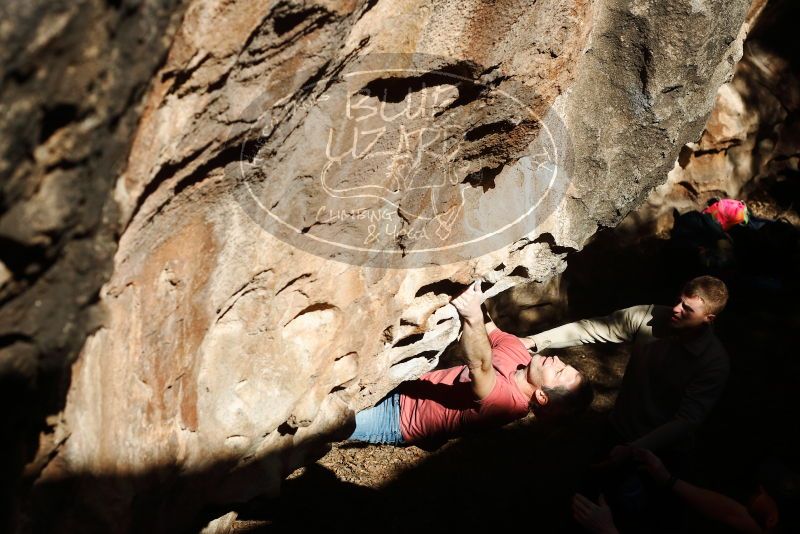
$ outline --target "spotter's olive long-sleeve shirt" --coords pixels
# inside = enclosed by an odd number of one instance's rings
[[[626,441],[655,451],[688,449],[692,444],[694,430],[707,416],[721,395],[728,377],[730,368],[728,354],[709,326],[699,335],[689,340],[679,339],[669,327],[671,308],[667,306],[642,305],[619,310],[607,316],[574,322],[530,337],[539,351],[549,348],[560,348],[595,342],[632,342],[633,346],[616,403],[610,417],[612,424]]]

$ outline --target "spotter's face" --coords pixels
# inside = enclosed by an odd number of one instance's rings
[[[715,315],[707,313],[705,304],[701,298],[697,297],[692,297],[685,295],[681,295],[679,301],[672,309],[670,320],[671,327],[680,330],[689,329],[693,329],[712,323]]]

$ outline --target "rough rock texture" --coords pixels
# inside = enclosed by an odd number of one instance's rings
[[[180,17],[180,3],[172,0],[55,2],[36,0],[0,3],[0,429],[0,531],[9,531],[14,486],[24,465],[34,457],[46,416],[62,410],[69,380],[68,371],[88,334],[99,326],[98,297],[100,288],[110,275],[118,234],[116,205],[110,197],[116,179],[122,171],[139,114],[138,107],[157,68],[164,59]]]
[[[37,480],[34,519],[46,531],[175,531],[198,527],[219,514],[224,504],[278,491],[285,474],[312,458],[318,445],[345,432],[353,410],[369,405],[401,381],[430,369],[459,330],[449,299],[474,279],[482,279],[489,296],[528,280],[545,281],[564,269],[564,252],[581,247],[600,225],[612,226],[664,179],[682,145],[700,135],[718,87],[728,79],[741,53],[747,0],[678,1],[558,0],[485,3],[475,0],[442,3],[370,1],[273,2],[197,0],[189,5],[165,62],[153,78],[128,159],[113,193],[121,232],[111,277],[99,295],[107,311],[100,328],[88,338],[74,367],[64,415],[55,432],[61,444]],[[369,102],[386,104],[389,114],[435,87],[457,92],[443,104],[423,108],[440,132],[449,118],[475,121],[450,132],[460,148],[443,168],[431,160],[396,159],[385,183],[363,184],[377,176],[357,157],[332,161],[343,169],[335,185],[384,187],[407,228],[465,234],[527,202],[538,191],[534,169],[547,124],[556,125],[555,145],[569,157],[553,159],[560,180],[524,230],[476,256],[463,249],[441,266],[432,252],[413,267],[338,256],[339,252],[293,246],[248,207],[243,191],[251,187],[312,238],[349,235],[348,221],[322,222],[311,217],[319,201],[307,178],[325,166],[326,103],[348,89],[346,75],[361,59],[404,55],[415,76],[377,72],[364,85]],[[408,187],[409,167],[434,182],[450,183],[443,206]],[[514,117],[502,94],[523,95],[529,114]],[[409,238],[392,235],[382,246],[412,257]],[[434,206],[430,226],[414,227],[406,212],[422,213]],[[240,161],[259,162],[259,173],[235,172]],[[474,81],[460,86],[442,79],[444,73]],[[12,263],[5,260],[10,284],[20,278]],[[108,141],[90,139],[77,143],[84,150]],[[45,319],[28,318],[28,325],[45,324]],[[17,180],[27,188],[30,173]],[[56,161],[68,149],[54,150]]]
[[[785,217],[797,225],[800,220],[795,210],[797,195],[794,174],[797,170],[798,137],[797,104],[800,93],[797,74],[800,49],[791,36],[790,22],[798,17],[800,7],[795,2],[780,0],[752,2],[746,18],[750,31],[745,42],[743,56],[736,66],[732,80],[719,87],[712,111],[700,137],[683,146],[665,182],[652,190],[644,202],[602,237],[596,233],[591,254],[570,261],[570,269],[545,284],[533,283],[519,285],[489,301],[492,315],[498,323],[520,333],[550,328],[574,316],[583,305],[570,301],[570,297],[592,289],[602,278],[604,284],[620,284],[630,272],[615,269],[611,261],[607,267],[612,271],[599,276],[595,260],[617,256],[627,248],[642,246],[642,241],[658,236],[667,238],[673,225],[673,213],[703,209],[711,198],[745,198],[755,214],[767,218]],[[783,209],[775,211],[774,200],[762,202],[763,194],[784,199]]]
[[[672,227],[672,210],[685,211],[702,208],[710,198],[739,198],[747,200],[756,214],[769,218],[786,217],[795,224],[800,223],[794,204],[798,197],[795,184],[800,162],[800,48],[791,36],[791,23],[800,13],[800,6],[793,2],[773,1],[761,10],[754,6],[749,17],[757,19],[746,43],[742,60],[737,64],[733,81],[720,87],[712,113],[700,139],[685,146],[668,177],[668,181],[654,190],[645,203],[624,222],[625,228],[640,235],[648,232],[663,233]],[[786,202],[777,210],[762,205],[762,197],[765,193]]]

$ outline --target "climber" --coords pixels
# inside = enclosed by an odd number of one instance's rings
[[[404,382],[375,406],[356,414],[356,429],[348,440],[399,445],[451,438],[462,432],[481,428],[498,427],[525,416],[532,410],[538,418],[552,418],[570,415],[588,406],[592,398],[590,383],[573,367],[565,364],[556,357],[531,356],[517,337],[501,331],[490,321],[485,323],[481,305],[484,298],[478,281],[451,302],[463,320],[461,342],[467,363],[461,366],[429,372],[417,380]]]
[[[709,276],[701,276],[686,283],[676,306],[642,305],[620,310],[604,317],[579,321],[521,339],[526,346],[536,351],[596,342],[633,342],[633,347],[617,399],[601,438],[603,453],[611,449],[607,462],[608,467],[621,463],[629,456],[630,448],[615,445],[626,443],[665,454],[673,464],[681,464],[692,445],[693,432],[709,413],[721,394],[729,373],[729,357],[713,331],[712,324],[727,303],[728,291],[723,281]]]

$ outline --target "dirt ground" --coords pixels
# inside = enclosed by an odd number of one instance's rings
[[[569,498],[577,491],[590,491],[592,453],[604,415],[612,405],[629,355],[625,346],[593,345],[559,351],[563,359],[588,375],[597,394],[590,411],[567,424],[549,428],[528,418],[497,430],[452,440],[434,452],[411,447],[336,444],[316,463],[290,475],[280,499],[254,501],[239,510],[234,532],[276,532],[304,530],[329,532],[486,531],[527,528],[545,533],[582,532],[570,519]],[[763,458],[779,458],[798,473],[800,404],[797,393],[800,364],[797,347],[800,317],[796,304],[800,295],[800,258],[795,254],[767,272],[752,273],[759,265],[723,273],[732,293],[729,305],[716,324],[716,331],[731,355],[732,372],[725,394],[699,434],[690,477],[693,482],[725,493],[744,502],[754,486],[753,475]],[[626,306],[652,302],[669,304],[689,274],[685,269],[675,269],[665,237],[652,236],[618,249],[611,230],[571,258],[567,276],[571,319],[601,314]],[[716,533],[716,527],[690,514],[685,532]],[[499,325],[512,332],[515,325]]]

